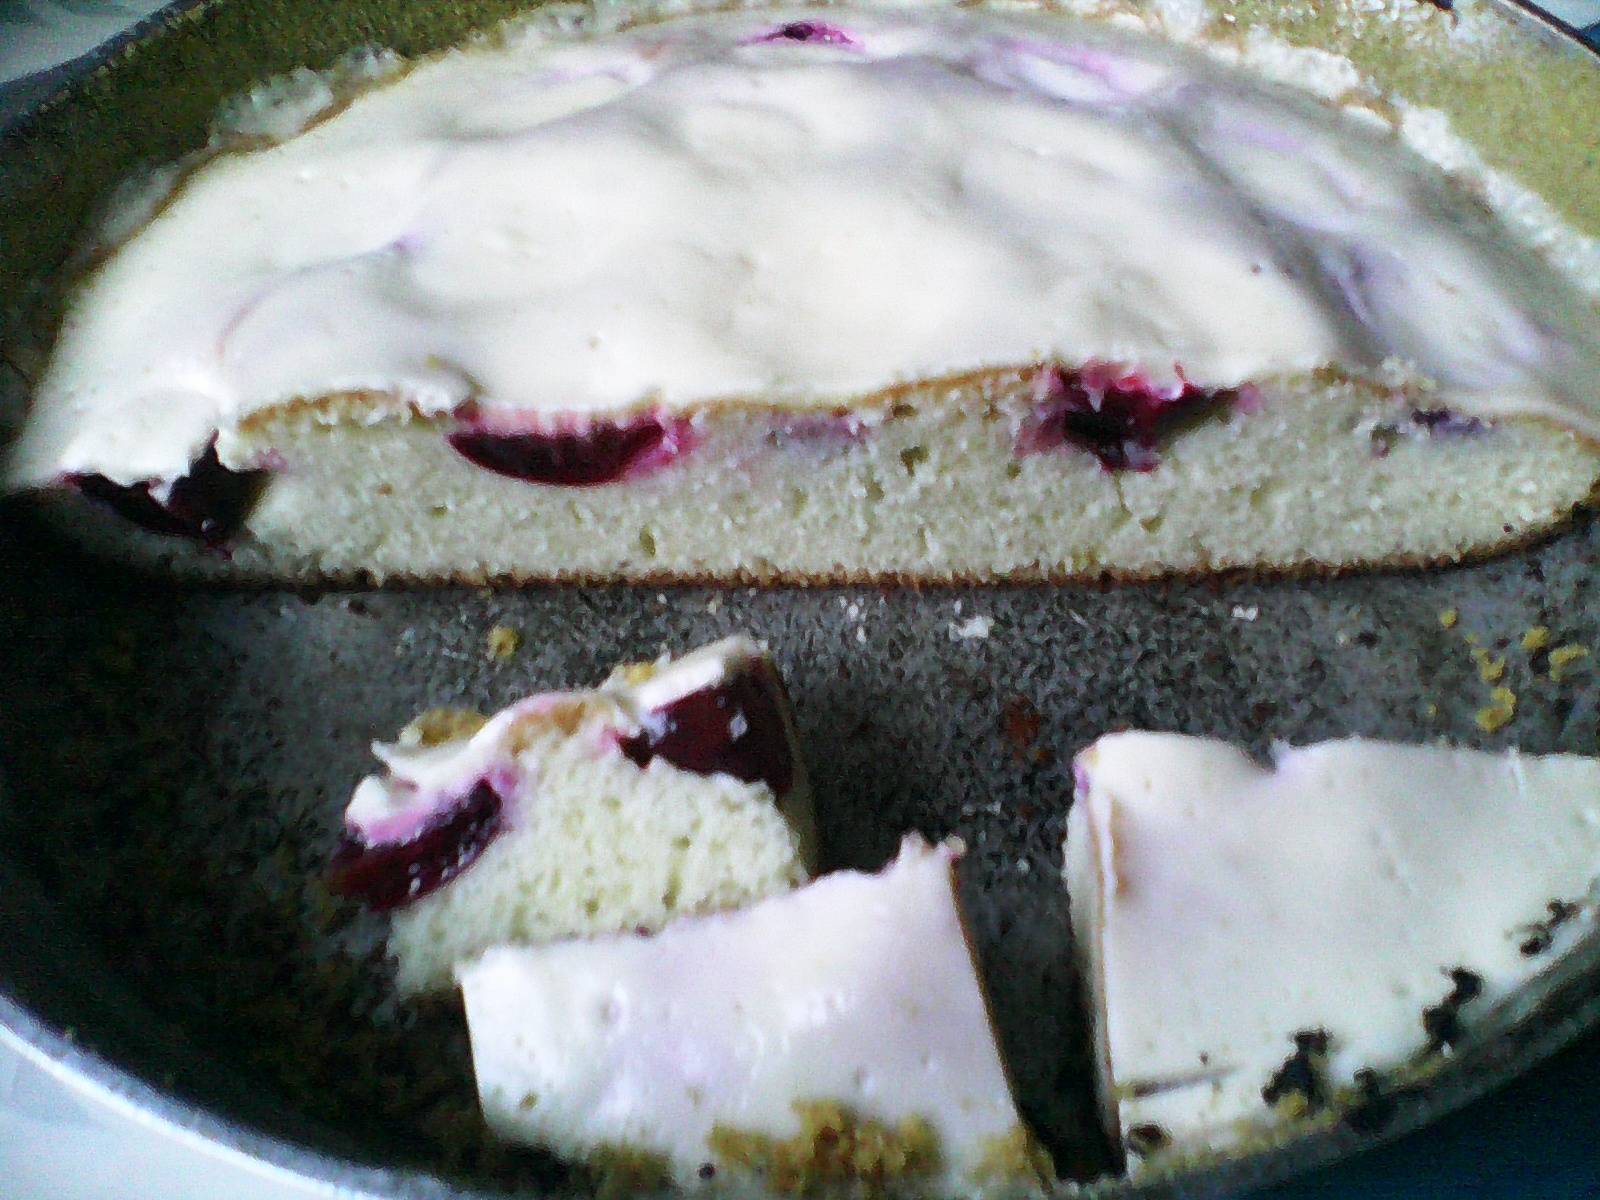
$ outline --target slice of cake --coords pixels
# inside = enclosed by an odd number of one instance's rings
[[[538,694],[488,717],[436,709],[407,727],[397,744],[373,747],[387,769],[360,782],[345,814],[346,831],[330,872],[333,889],[393,915],[390,948],[403,994],[450,987],[454,965],[491,945],[659,927],[678,914],[734,907],[805,881],[814,854],[810,796],[780,677],[759,646],[742,636],[717,643],[674,660],[621,668],[597,690]]]
[[[1541,971],[1594,924],[1600,864],[1600,760],[1569,756],[1534,757],[1351,740],[1278,751],[1271,766],[1259,764],[1228,744],[1167,734],[1125,733],[1103,737],[1076,759],[1077,798],[1068,820],[1066,870],[1078,947],[1092,988],[1106,1122],[1137,1165],[1154,1154],[1222,1149],[1273,1124],[1327,1108],[1369,1071],[1391,1069],[1428,1050],[1448,1050],[1467,1026]]]
[[[1471,151],[1338,59],[1219,29],[1180,45],[1149,16],[1108,23],[1006,6],[860,6],[689,14],[613,30],[563,14],[425,61],[339,100],[273,145],[257,119],[251,143],[183,166],[174,190],[76,288],[6,470],[9,483],[66,509],[75,533],[194,570],[295,579],[1001,579],[1453,560],[1528,539],[1564,518],[1600,478],[1600,350],[1591,287],[1600,255],[1525,191],[1475,165]],[[74,497],[118,519],[87,524]]]
[[[914,836],[906,840],[896,861],[875,876],[843,871],[738,912],[682,919],[654,935],[634,934],[524,948],[497,947],[459,970],[483,1112],[495,1134],[606,1169],[622,1164],[688,1185],[754,1176],[776,1192],[805,1192],[855,1179],[875,1188],[899,1182],[966,1194],[975,1186],[1041,1182],[1049,1167],[1021,1123],[1002,1064],[955,894],[952,848],[930,847]]]

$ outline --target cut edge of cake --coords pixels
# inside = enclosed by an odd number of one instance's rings
[[[455,423],[359,396],[263,411],[209,452],[223,501],[246,490],[251,502],[216,523],[239,533],[212,546],[147,532],[67,491],[34,493],[31,507],[100,553],[209,579],[404,582],[836,583],[1137,580],[1225,572],[1287,576],[1461,563],[1532,543],[1559,529],[1600,493],[1600,454],[1580,435],[1535,417],[1483,422],[1433,407],[1425,391],[1384,388],[1329,372],[1255,386],[1247,401],[1225,400],[1124,444],[1149,458],[1147,469],[1108,469],[1101,453],[1124,454],[1122,440],[1076,444],[1055,425],[1042,437],[1039,395],[1058,368],[1034,367],[906,386],[820,413],[755,404],[714,406],[683,416],[682,452],[633,479],[591,487],[532,483],[475,465],[450,446]],[[229,467],[266,461],[277,469],[257,475]]]
[[[391,915],[390,949],[402,995],[448,989],[454,964],[492,944],[660,926],[680,913],[734,907],[802,883],[815,865],[815,833],[809,788],[782,682],[766,651],[741,635],[674,658],[622,667],[597,689],[534,695],[489,718],[454,710],[431,710],[414,721],[395,744],[373,747],[387,769],[356,786],[329,879],[335,890]]]

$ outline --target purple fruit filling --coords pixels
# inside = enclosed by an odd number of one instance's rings
[[[473,464],[505,476],[536,483],[580,487],[602,485],[637,476],[662,467],[686,451],[691,443],[690,424],[685,420],[662,420],[649,414],[625,424],[596,422],[579,430],[504,432],[483,428],[467,428],[448,435],[449,444]]]
[[[726,681],[685,695],[654,711],[651,727],[620,741],[620,748],[631,761],[642,767],[658,756],[685,770],[703,774],[723,773],[745,782],[766,782],[776,795],[784,794],[794,783],[795,771],[783,713],[782,685],[770,667],[763,664]]]
[[[1017,446],[1021,454],[1048,452],[1069,446],[1094,454],[1106,471],[1150,471],[1159,464],[1158,445],[1179,428],[1239,399],[1237,389],[1202,389],[1183,379],[1176,388],[1159,389],[1138,372],[1119,372],[1092,366],[1076,372],[1055,366],[1042,373],[1036,385],[1036,410],[1024,424]]]
[[[368,845],[347,831],[335,852],[329,868],[329,887],[338,894],[358,900],[374,911],[383,912],[405,905],[444,886],[468,868],[503,829],[503,799],[487,782],[481,782],[449,809],[437,815],[414,836],[402,842]]]
[[[811,21],[795,21],[783,25],[756,40],[763,42],[787,41],[802,42],[813,42],[834,45],[855,45],[855,40],[839,27],[827,23]]]
[[[1462,416],[1448,409],[1413,409],[1409,415],[1410,435],[1453,438],[1478,436],[1487,430],[1487,424],[1478,418]],[[1373,455],[1378,458],[1384,458],[1391,452],[1397,442],[1408,433],[1403,423],[1383,422],[1373,428],[1370,437]]]
[[[1414,425],[1434,436],[1470,436],[1482,433],[1485,428],[1484,423],[1476,418],[1462,416],[1448,409],[1416,409],[1411,414],[1411,420]]]
[[[242,526],[265,480],[266,471],[234,471],[221,465],[213,441],[185,473],[170,484],[164,497],[158,495],[156,482],[146,481],[128,485],[118,484],[97,473],[68,475],[67,482],[84,495],[102,503],[136,525],[160,534],[190,538],[214,549],[224,545]]]

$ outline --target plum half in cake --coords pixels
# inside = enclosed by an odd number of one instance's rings
[[[289,578],[1017,578],[1450,560],[1533,537],[1583,502],[1600,474],[1600,356],[1593,298],[1579,289],[1600,255],[1529,194],[1477,167],[1415,107],[1366,83],[1349,63],[1214,26],[1181,43],[1150,13],[1097,22],[1056,12],[919,4],[688,14],[614,30],[564,14],[413,65],[339,104],[278,144],[255,143],[190,163],[171,195],[77,287],[7,469],[9,485],[66,500],[74,489],[150,529],[232,549],[225,558],[114,523],[84,535],[197,571]]]
[[[537,694],[486,719],[476,714],[434,709],[409,726],[397,744],[374,747],[387,769],[360,782],[346,812],[346,833],[332,863],[332,888],[393,916],[389,945],[403,994],[449,988],[453,966],[491,945],[660,926],[677,914],[731,907],[792,887],[808,878],[814,840],[809,793],[780,678],[766,653],[746,638],[732,638],[669,661],[621,668],[598,690]]]
[[[1076,759],[1077,796],[1067,824],[1066,869],[1076,938],[1094,997],[1101,1091],[1108,1126],[1137,1167],[1152,1156],[1222,1149],[1359,1094],[1361,1082],[1431,1049],[1449,1049],[1471,1023],[1544,969],[1594,923],[1600,870],[1600,760],[1570,756],[1535,757],[1349,740],[1279,751],[1267,766],[1220,742],[1167,734],[1127,733],[1104,736]]]
[[[481,1102],[492,1129],[504,1138],[547,1148],[575,1161],[648,1163],[683,1185],[736,1182],[753,1172],[773,1191],[804,1194],[841,1183],[908,1184],[966,1195],[988,1183],[1010,1194],[1049,1177],[1048,1163],[1021,1123],[997,1046],[955,894],[952,849],[910,837],[895,861],[875,876],[843,871],[736,912],[680,919],[653,936],[622,935],[523,948],[495,948],[459,970]]]

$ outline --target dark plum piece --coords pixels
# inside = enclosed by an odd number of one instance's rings
[[[580,431],[507,433],[472,427],[448,435],[453,449],[476,465],[499,474],[535,483],[581,487],[607,484],[663,466],[688,448],[691,436],[688,421],[663,421],[654,416],[644,416],[625,424],[597,422]]]
[[[803,42],[814,42],[833,45],[854,45],[855,41],[841,28],[827,23],[812,21],[794,21],[779,27],[757,40],[763,42],[786,41]]]
[[[266,471],[234,471],[221,465],[213,441],[187,472],[172,483],[165,500],[156,498],[153,483],[148,481],[127,485],[117,484],[99,474],[73,474],[66,481],[82,494],[111,508],[130,522],[160,534],[190,538],[214,549],[223,545],[239,530],[255,501],[266,476]]]
[[[486,782],[480,782],[461,800],[426,824],[414,837],[402,842],[368,845],[346,832],[336,850],[329,867],[328,885],[335,893],[359,900],[374,912],[395,909],[439,889],[465,871],[503,829],[503,798]]]
[[[1481,420],[1471,417],[1464,417],[1448,409],[1414,409],[1411,415],[1412,423],[1433,436],[1470,436],[1482,433],[1486,427]]]
[[[766,782],[778,796],[787,791],[794,782],[795,766],[786,732],[782,686],[771,667],[764,663],[722,683],[687,694],[653,712],[653,726],[620,741],[620,748],[631,761],[642,767],[658,756],[685,770],[703,774],[723,773],[745,782]]]
[[[1483,420],[1473,417],[1465,417],[1446,408],[1412,409],[1409,419],[1412,430],[1430,437],[1473,437],[1484,433],[1488,427]],[[1406,431],[1403,425],[1391,421],[1375,425],[1370,436],[1374,456],[1380,458],[1386,457]]]
[[[1162,439],[1180,427],[1239,399],[1235,389],[1206,390],[1184,381],[1177,395],[1163,394],[1141,376],[1133,373],[1116,376],[1054,368],[1043,380],[1038,407],[1021,432],[1018,449],[1024,453],[1039,453],[1070,445],[1095,455],[1107,471],[1150,471],[1160,463],[1156,448]]]

